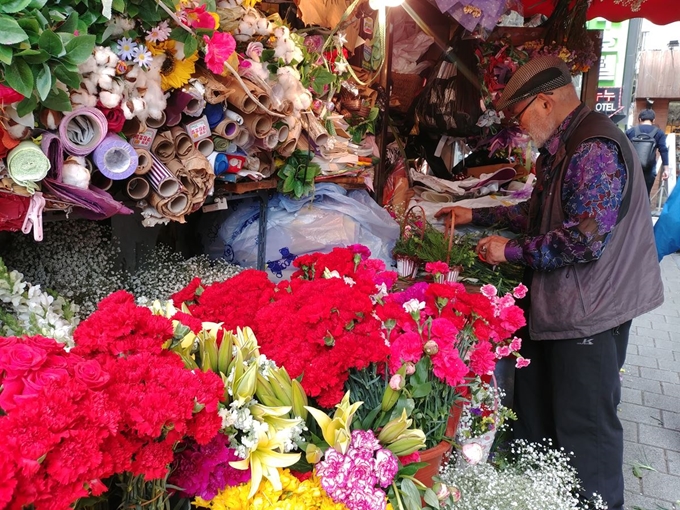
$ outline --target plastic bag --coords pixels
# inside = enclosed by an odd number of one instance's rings
[[[418,61],[427,51],[434,42],[434,38],[422,32],[418,32],[413,36],[403,40],[393,45],[392,62],[392,72],[404,74],[418,74],[431,64],[428,62],[418,63]]]
[[[676,185],[664,206],[660,216],[657,221],[654,227],[654,233],[659,262],[666,256],[680,250],[680,186]]]
[[[355,244],[363,244],[371,250],[372,257],[381,259],[388,264],[392,264],[391,251],[399,235],[399,226],[386,211],[373,201],[365,190],[347,191],[337,185],[324,183],[316,186],[314,196],[301,200],[296,200],[277,194],[269,203],[267,225],[266,254],[266,271],[272,281],[289,278],[295,269],[291,264],[298,256],[319,251],[328,252],[334,248]],[[256,267],[259,221],[259,202],[253,201],[242,205],[228,215],[221,215],[202,226],[204,250],[212,257],[220,257],[245,267]]]

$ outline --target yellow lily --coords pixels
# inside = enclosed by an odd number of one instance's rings
[[[280,453],[283,449],[283,441],[278,432],[266,432],[262,431],[259,436],[257,447],[251,450],[246,458],[242,460],[229,462],[231,466],[237,469],[244,470],[250,468],[251,472],[251,489],[248,497],[252,498],[258,489],[263,477],[268,479],[276,491],[282,491],[282,486],[279,474],[278,468],[288,467],[296,463],[300,459],[301,453]]]
[[[240,406],[254,397],[257,381],[257,372],[258,368],[256,363],[252,363],[238,380],[234,379],[233,392],[233,396]]]
[[[253,331],[249,326],[242,329],[238,327],[234,344],[242,350],[243,360],[249,360],[257,357],[260,355],[258,343]]]
[[[331,447],[344,454],[347,452],[351,441],[351,432],[350,428],[353,416],[358,408],[364,403],[362,402],[356,402],[350,405],[349,400],[350,394],[349,390],[344,396],[341,402],[336,405],[336,410],[332,419],[322,411],[313,407],[305,406],[305,409],[314,417],[322,431],[324,439]]]

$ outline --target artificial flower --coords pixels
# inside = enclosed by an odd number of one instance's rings
[[[165,91],[173,89],[179,89],[187,84],[195,72],[195,63],[198,58],[198,52],[194,52],[192,56],[184,56],[184,58],[177,58],[183,54],[183,48],[180,48],[181,44],[173,40],[168,40],[159,45],[155,45],[151,50],[154,55],[163,54],[164,58],[160,68],[161,82],[161,88]]]
[[[119,57],[124,60],[128,61],[133,60],[137,48],[137,44],[130,38],[123,38],[117,41],[117,45],[116,52]]]
[[[219,16],[215,13],[207,11],[207,6],[204,4],[197,7],[183,10],[191,27],[195,29],[199,29],[216,30],[219,26]]]
[[[24,99],[24,96],[5,84],[0,83],[0,104],[6,105],[20,101]]]
[[[133,49],[132,54],[132,60],[136,63],[141,67],[145,69],[149,67],[153,59],[151,52],[143,45],[139,45]]]
[[[247,48],[245,53],[247,57],[256,62],[260,62],[261,56],[264,50],[264,48],[261,42],[255,41],[257,42],[252,42],[248,44]]]
[[[234,54],[236,46],[236,42],[231,34],[227,32],[215,32],[210,38],[204,35],[204,40],[206,44],[204,61],[209,70],[220,76],[224,71],[224,63]]]
[[[156,43],[165,41],[169,38],[171,31],[168,25],[168,21],[163,21],[157,25],[147,32],[145,39],[149,42]]]

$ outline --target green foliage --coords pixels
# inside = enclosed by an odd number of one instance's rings
[[[284,163],[277,173],[279,180],[277,190],[285,194],[288,194],[298,199],[307,195],[313,191],[315,178],[319,175],[321,170],[319,165],[311,162],[313,155],[305,151],[297,150]]]
[[[349,121],[350,127],[348,128],[348,132],[351,136],[351,141],[356,144],[360,144],[363,138],[367,134],[375,134],[376,121],[379,114],[379,110],[377,107],[373,107],[367,117],[363,118],[353,114]]]

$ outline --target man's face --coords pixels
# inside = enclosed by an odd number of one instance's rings
[[[509,110],[511,120],[515,122],[519,127],[529,135],[538,147],[542,147],[547,141],[560,124],[550,116],[553,109],[544,107],[547,98],[542,93],[535,96],[527,98],[512,106]]]

